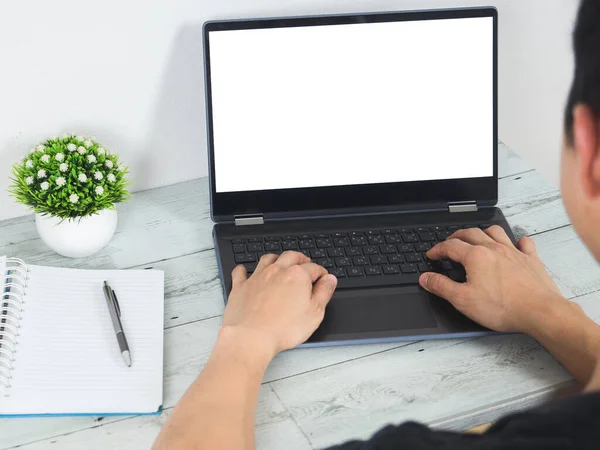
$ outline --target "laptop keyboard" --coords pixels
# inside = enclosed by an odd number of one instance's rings
[[[492,224],[465,224],[465,225],[431,226],[363,230],[252,237],[231,239],[231,244],[236,264],[244,264],[249,273],[253,273],[261,257],[266,254],[279,254],[289,250],[298,251],[310,257],[312,261],[324,267],[338,278],[338,288],[363,287],[416,284],[421,273],[432,271],[445,274],[457,281],[465,281],[465,272],[461,265],[449,260],[435,261],[430,260],[424,255],[432,246],[444,240],[458,229],[478,227],[484,229],[489,228]]]

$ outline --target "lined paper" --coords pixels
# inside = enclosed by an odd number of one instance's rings
[[[152,413],[158,410],[162,403],[164,288],[164,274],[160,270],[97,271],[29,266],[25,303],[9,396],[0,399],[0,414]],[[117,294],[121,311],[121,319],[131,352],[132,366],[127,367],[120,353],[102,287],[104,280],[108,281]]]

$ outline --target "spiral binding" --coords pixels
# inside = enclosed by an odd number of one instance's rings
[[[3,289],[0,293],[0,389],[7,398],[10,394],[12,372],[15,362],[15,355],[17,350],[19,334],[20,324],[25,307],[25,295],[27,284],[27,277],[28,269],[26,264],[22,260],[15,258],[6,258],[6,274],[0,274],[4,279],[0,279],[0,285]]]

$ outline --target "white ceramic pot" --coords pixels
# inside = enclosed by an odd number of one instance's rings
[[[78,258],[89,256],[96,253],[106,246],[113,236],[117,225],[117,211],[106,209],[94,215],[82,218],[63,220],[54,216],[36,214],[36,226],[41,239],[53,250],[59,254],[67,257]]]

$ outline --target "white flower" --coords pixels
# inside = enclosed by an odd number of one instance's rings
[[[86,149],[83,146],[79,146],[77,149],[78,153],[82,155],[86,153]]]
[[[49,187],[49,183],[47,181],[43,181],[45,182],[42,182],[40,186],[42,190],[47,191]]]
[[[107,168],[112,169],[114,165],[112,161],[110,160],[106,160],[105,165]]]
[[[55,155],[55,159],[60,162],[61,161],[64,159],[64,154],[62,153],[58,153]]]
[[[98,195],[102,195],[104,192],[104,188],[101,186],[97,186],[95,189],[96,194]]]
[[[81,172],[78,176],[78,180],[81,182],[85,182],[87,181],[87,177],[86,174],[82,173]]]
[[[50,155],[46,154],[42,156],[41,159],[44,163],[48,163],[50,158]]]
[[[70,134],[66,133],[65,132],[62,136],[63,139],[68,139],[70,136]]]
[[[33,150],[32,148],[29,152],[29,154],[32,154],[36,152],[36,151],[35,147]]]
[[[25,179],[27,185],[29,185],[33,184],[34,180],[35,179],[31,176],[30,176],[26,178],[26,181]]]
[[[67,146],[67,149],[72,152],[76,150],[77,150],[77,146],[73,143],[69,143]]]
[[[62,172],[66,172],[68,169],[68,164],[64,163],[62,163],[61,165],[60,163],[59,170]]]
[[[69,201],[74,204],[78,202],[79,198],[77,194],[71,194],[69,197]]]
[[[116,181],[116,178],[114,174],[110,173],[107,176],[107,180],[112,183]]]
[[[122,161],[120,164],[119,162],[118,169],[120,171],[124,171],[126,168],[125,164]]]
[[[77,138],[76,139],[81,142],[83,142],[85,138],[83,136],[79,135],[75,137]]]
[[[87,158],[90,163],[95,163],[96,161],[96,157],[94,155],[90,154]]]
[[[36,149],[39,152],[44,152],[45,150],[45,146],[41,144],[37,146]]]
[[[99,147],[97,150],[98,155],[104,155],[106,154],[106,150],[102,147]]]
[[[96,171],[94,174],[94,178],[99,181],[103,179],[103,175],[100,171]]]
[[[48,175],[46,175],[46,171],[43,169],[39,169],[41,170],[38,170],[37,174],[38,178],[44,178]]]
[[[87,149],[88,148],[92,146],[92,143],[89,139],[84,141],[84,145]]]
[[[66,183],[66,179],[63,177],[58,177],[56,180],[56,184],[61,187],[65,185]]]
[[[25,165],[27,168],[31,168],[33,167],[33,163],[32,161],[28,159],[25,163]]]

